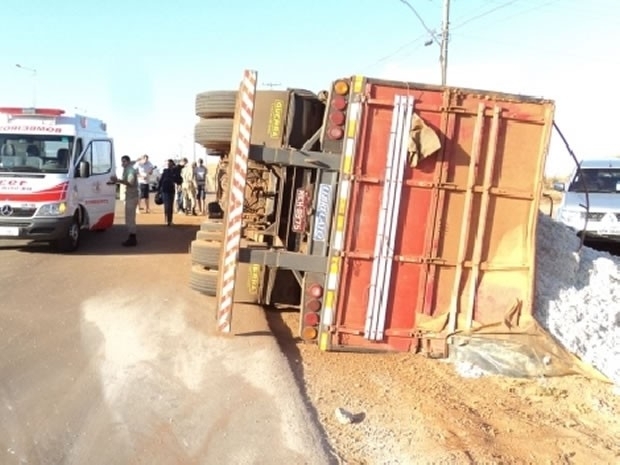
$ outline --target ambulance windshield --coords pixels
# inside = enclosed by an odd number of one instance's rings
[[[44,135],[0,134],[0,172],[55,173],[67,173],[70,165],[74,138],[70,136]]]

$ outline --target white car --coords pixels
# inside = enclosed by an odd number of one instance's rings
[[[620,241],[620,159],[614,158],[613,159],[591,160],[585,160],[580,163],[580,170],[576,170],[571,176],[568,184],[560,183],[554,184],[554,189],[563,193],[563,197],[557,213],[557,219],[578,233],[585,232],[586,236],[592,239]]]

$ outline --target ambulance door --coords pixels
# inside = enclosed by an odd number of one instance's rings
[[[116,186],[107,184],[113,172],[114,162],[113,144],[110,139],[94,139],[89,141],[84,149],[77,159],[75,166],[75,179],[78,201],[86,210],[88,217],[88,223],[91,230],[102,230],[111,227],[113,223],[116,197]]]

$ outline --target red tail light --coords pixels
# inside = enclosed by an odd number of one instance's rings
[[[333,140],[341,140],[344,135],[344,129],[340,127],[331,127],[328,131],[328,137]]]
[[[321,306],[321,302],[318,300],[310,300],[306,303],[305,307],[307,311],[313,312],[317,312],[320,310]]]
[[[333,125],[338,126],[343,126],[346,120],[345,114],[341,111],[333,111],[329,116],[330,121]]]
[[[346,108],[347,104],[345,97],[341,96],[335,96],[332,101],[332,107],[337,110],[342,111]]]
[[[312,284],[308,289],[308,294],[313,297],[318,299],[318,298],[322,297],[323,293],[323,288],[321,285],[317,284]]]
[[[309,313],[305,314],[304,319],[305,326],[316,326],[319,324],[320,318],[318,313]]]

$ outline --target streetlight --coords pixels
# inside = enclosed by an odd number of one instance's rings
[[[33,108],[36,107],[36,85],[37,71],[36,69],[27,67],[20,64],[16,64],[16,67],[22,69],[26,71],[30,71],[32,73],[33,87]]]

